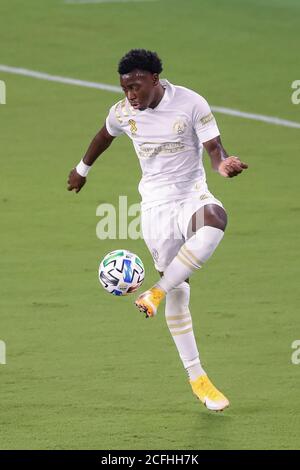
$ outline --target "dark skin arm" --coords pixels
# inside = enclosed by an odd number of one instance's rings
[[[104,125],[91,142],[85,155],[83,159],[85,164],[91,166],[96,160],[111,144],[115,137],[111,136],[108,132],[105,125]],[[77,173],[75,168],[70,171],[68,182],[68,190],[70,191],[75,190],[76,194],[79,192],[86,182],[86,177],[83,177]]]
[[[211,159],[212,168],[220,173],[223,177],[232,177],[236,176],[242,172],[243,170],[248,168],[248,164],[241,162],[239,158],[233,156],[229,156],[223,146],[221,140],[220,136],[215,138],[208,141],[203,144]]]

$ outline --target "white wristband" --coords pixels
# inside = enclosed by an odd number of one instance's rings
[[[81,160],[77,166],[76,165],[76,170],[79,175],[83,177],[86,177],[88,174],[91,168],[91,166],[87,165]]]

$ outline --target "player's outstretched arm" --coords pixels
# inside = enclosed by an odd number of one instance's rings
[[[233,177],[238,175],[244,170],[248,168],[248,165],[240,160],[238,157],[228,155],[222,144],[220,136],[215,138],[208,141],[203,144],[211,159],[211,163],[214,170],[219,172],[222,176],[227,177]]]
[[[91,142],[85,155],[79,164],[74,168],[71,171],[68,178],[68,190],[70,191],[75,190],[76,194],[79,192],[86,182],[86,177],[92,165],[95,161],[111,144],[115,137],[111,136],[108,132],[105,125],[104,125]]]

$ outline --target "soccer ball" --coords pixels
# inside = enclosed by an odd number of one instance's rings
[[[115,251],[108,253],[101,262],[99,268],[99,281],[106,291],[112,294],[120,296],[135,292],[140,287],[144,280],[145,272],[143,264],[141,260],[137,255],[126,250],[115,250]]]

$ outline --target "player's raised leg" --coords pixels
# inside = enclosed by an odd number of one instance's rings
[[[203,266],[203,265],[212,255],[219,244],[223,237],[227,222],[227,217],[224,208],[214,204],[209,204],[200,209],[192,216],[191,225],[196,225],[191,229],[192,234],[181,248],[176,256],[165,270],[164,275],[155,286],[167,293],[176,286]]]
[[[139,296],[136,301],[136,306],[148,316],[151,317],[155,315],[159,305],[167,293],[180,284],[197,270],[210,258],[222,239],[227,222],[227,217],[224,208],[216,204],[207,204],[194,213],[191,219],[188,231],[191,235],[182,246],[177,254],[165,270],[162,278],[150,289]]]

